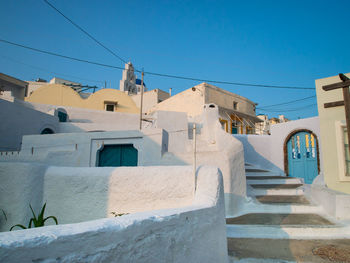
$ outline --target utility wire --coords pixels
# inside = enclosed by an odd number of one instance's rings
[[[1,57],[7,60],[11,61],[15,63],[21,64],[31,68],[36,69],[41,71],[46,72],[59,76],[63,76],[80,80],[89,81],[91,82],[102,83],[103,85],[104,81],[95,80],[83,78],[67,74],[61,73],[56,72],[47,70],[43,68],[28,64],[17,60],[6,56],[1,55],[0,57]]]
[[[115,66],[101,63],[95,62],[77,58],[72,57],[56,53],[39,49],[30,47],[16,43],[1,39],[0,38],[0,42],[3,42],[9,44],[27,49],[38,52],[46,54],[63,58],[72,60],[86,63],[101,66],[111,68],[124,70],[124,68],[122,67]]]
[[[305,87],[282,86],[255,84],[245,83],[233,82],[214,80],[195,78],[175,75],[157,73],[153,72],[144,72],[144,74],[170,78],[189,80],[214,83],[231,85],[240,86],[247,86],[256,87],[269,88],[284,89],[307,90],[315,90],[315,88]],[[16,43],[2,39],[0,39],[0,42],[2,42],[27,49],[38,52],[71,60],[82,62],[99,66],[111,68],[124,70],[125,68],[112,65],[105,64],[97,62],[72,57],[56,53],[35,48]],[[140,73],[143,71],[137,70],[134,71]]]
[[[262,106],[263,107],[258,107],[255,109],[264,109],[276,106],[285,105],[296,102],[306,100],[311,98],[315,98],[316,97],[314,94],[313,96],[309,96],[304,98],[299,99],[286,102],[277,104]]]
[[[318,104],[316,103],[308,105],[305,105],[307,106],[292,109],[288,109],[284,110],[283,109],[277,110],[278,109],[274,110],[269,110],[259,109],[260,111],[265,112],[285,112],[298,111],[303,109],[310,108]]]
[[[85,34],[91,39],[110,53],[120,60],[125,63],[127,63],[127,61],[125,60],[110,49],[104,45],[94,37],[81,27],[65,15],[53,5],[48,1],[47,0],[43,0],[43,1],[56,11],[77,28]]]

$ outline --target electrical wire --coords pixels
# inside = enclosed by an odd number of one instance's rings
[[[212,83],[232,85],[239,86],[246,86],[266,88],[284,89],[307,90],[315,90],[315,88],[305,87],[284,86],[268,85],[260,84],[244,83],[224,81],[204,79],[190,77],[174,75],[166,74],[151,72],[144,72],[144,74],[152,75],[157,76],[171,78],[196,81]],[[60,54],[31,47],[16,43],[2,39],[0,39],[0,42],[6,43],[12,45],[20,47],[41,53],[59,57],[76,61],[95,65],[105,67],[123,70],[125,68],[116,66],[87,60],[73,57]],[[143,72],[138,70],[134,70],[137,72]]]
[[[31,65],[17,60],[6,56],[1,55],[0,57],[1,57],[7,60],[11,61],[15,63],[21,64],[31,68],[36,69],[41,71],[46,72],[59,76],[63,76],[71,78],[75,78],[75,79],[87,81],[91,82],[102,83],[103,85],[104,81],[95,80],[83,78],[67,74],[55,72],[53,71],[49,71],[37,66]]]
[[[313,98],[317,97],[314,95],[313,96],[309,96],[304,98],[299,99],[286,102],[277,104],[262,106],[263,107],[258,107],[255,109],[264,109],[277,106],[290,104],[291,103],[297,102],[305,100],[312,98]]]
[[[61,15],[73,25],[85,34],[91,39],[106,50],[120,60],[125,63],[127,63],[127,61],[125,60],[110,49],[104,45],[94,37],[81,27],[65,15],[47,0],[43,0],[44,2]]]
[[[310,108],[318,104],[316,103],[308,105],[302,107],[291,109],[282,109],[276,110],[278,109],[272,110],[263,110],[259,109],[260,111],[265,112],[285,112],[298,111],[303,109]]]

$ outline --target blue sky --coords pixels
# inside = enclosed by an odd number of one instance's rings
[[[348,33],[350,1],[168,1],[87,1],[49,0],[56,7],[105,45],[126,60],[131,60],[135,67],[146,71],[199,78],[235,82],[285,86],[314,87],[314,80],[350,71],[350,37]],[[123,63],[87,37],[41,0],[16,0],[10,1],[0,0],[1,6],[0,38],[36,48],[80,58],[123,67]],[[105,68],[50,56],[23,49],[0,42],[0,71],[23,80],[33,80],[40,77],[48,80],[55,76],[90,85],[103,86],[105,81],[113,88],[119,88],[119,81],[122,74],[120,70]],[[315,95],[315,90],[289,90],[215,84],[219,87],[246,97],[262,106],[281,103]],[[269,108],[277,112],[266,112],[271,117],[284,114],[291,119],[303,118],[317,115],[316,98],[311,98],[296,103]],[[145,81],[149,89],[159,88],[168,91],[171,87],[175,94],[200,83],[195,81],[164,78],[146,75]],[[257,113],[266,113],[261,110]]]

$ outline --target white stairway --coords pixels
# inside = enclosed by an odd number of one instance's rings
[[[304,195],[303,179],[281,176],[277,173],[259,168],[252,165],[246,165],[247,192],[251,201],[246,203],[237,215],[233,217],[226,218],[228,245],[228,250],[231,262],[350,262],[350,228],[328,217],[320,206],[312,204]]]

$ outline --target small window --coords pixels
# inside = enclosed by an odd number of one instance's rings
[[[116,110],[117,106],[117,102],[111,101],[106,101],[104,102],[105,106],[105,110],[107,111],[114,112]]]
[[[237,110],[237,107],[238,103],[237,102],[233,102],[233,109],[236,110]]]
[[[60,111],[59,110],[57,115],[59,119],[59,122],[67,122],[68,115],[64,112]]]
[[[114,105],[110,104],[106,104],[106,111],[109,111],[114,112]]]

